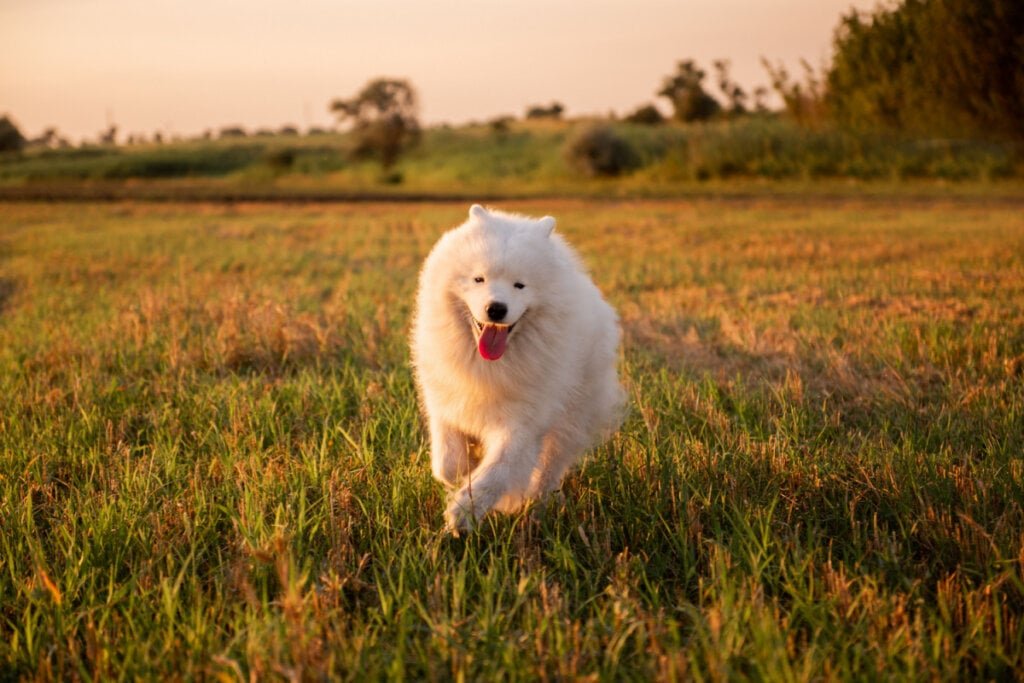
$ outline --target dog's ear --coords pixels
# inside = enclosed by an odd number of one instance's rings
[[[485,208],[478,204],[473,204],[469,210],[469,216],[477,218],[482,220],[486,218],[489,214]]]
[[[542,230],[546,232],[546,236],[550,236],[554,229],[556,224],[555,218],[551,216],[545,216],[538,220],[538,225]]]

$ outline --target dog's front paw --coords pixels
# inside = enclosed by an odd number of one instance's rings
[[[472,487],[468,484],[451,496],[445,513],[446,529],[455,535],[473,529],[495,505],[497,496],[490,487],[477,485]]]
[[[458,537],[460,533],[470,531],[475,525],[477,520],[472,499],[464,495],[454,494],[448,504],[445,513],[445,529],[454,536]]]

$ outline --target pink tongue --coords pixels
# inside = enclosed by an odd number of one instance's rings
[[[478,348],[480,354],[484,359],[491,360],[498,360],[504,353],[506,349],[509,327],[487,324],[485,324],[479,339]]]

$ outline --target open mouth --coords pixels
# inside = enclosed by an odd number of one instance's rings
[[[478,351],[485,360],[498,360],[506,351],[509,337],[517,322],[509,325],[492,323],[482,323],[471,315]]]

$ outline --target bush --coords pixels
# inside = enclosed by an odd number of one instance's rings
[[[623,119],[627,122],[644,125],[657,125],[664,122],[664,118],[660,111],[653,104],[648,104],[639,107]]]
[[[294,165],[297,155],[296,149],[289,147],[281,147],[283,148],[271,149],[264,153],[263,159],[270,168],[279,171],[284,171],[289,169]]]
[[[593,124],[583,128],[570,138],[564,150],[565,159],[569,165],[585,175],[592,177],[599,176],[615,176],[637,167],[639,157],[633,147],[610,126],[606,124]]]
[[[515,120],[510,116],[500,116],[492,119],[487,123],[492,133],[500,137],[505,135],[510,131],[512,122]]]

